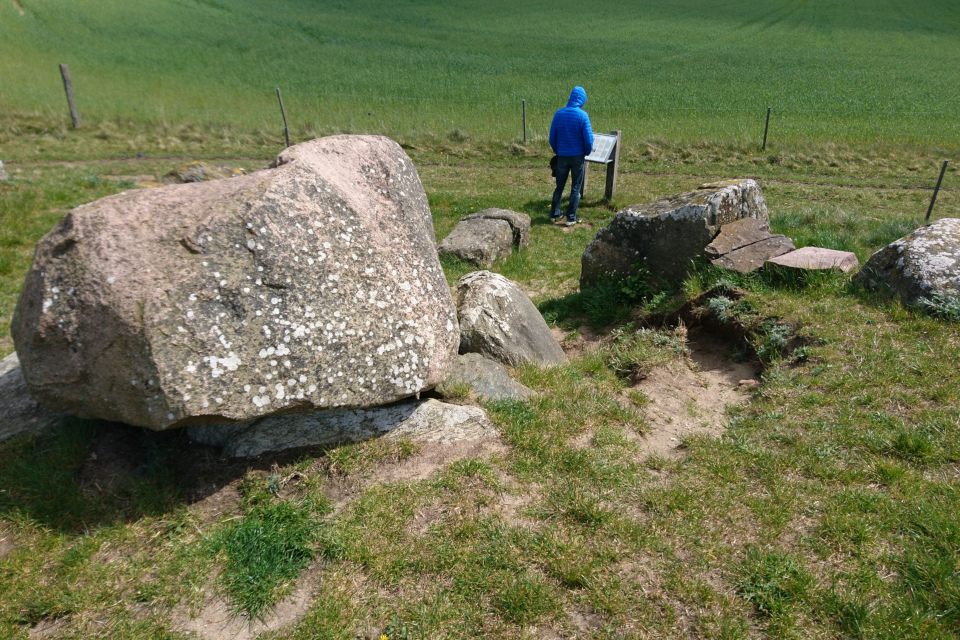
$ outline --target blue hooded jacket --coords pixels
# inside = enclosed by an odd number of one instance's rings
[[[550,144],[554,152],[560,156],[580,156],[589,154],[593,146],[594,139],[588,114],[581,107],[586,103],[586,92],[582,87],[576,86],[572,91],[566,107],[558,110],[553,117],[549,137]]]

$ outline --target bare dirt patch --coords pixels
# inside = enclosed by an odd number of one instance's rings
[[[727,425],[726,408],[746,401],[751,396],[743,391],[740,381],[755,378],[755,364],[734,362],[726,356],[727,344],[704,332],[692,331],[687,338],[691,354],[689,362],[677,362],[672,365],[655,368],[634,387],[650,400],[644,411],[650,429],[649,434],[638,439],[645,453],[666,456],[677,456],[685,440],[695,436],[717,437],[723,433]]]
[[[552,327],[551,331],[561,346],[568,358],[573,359],[589,354],[594,353],[600,346],[604,336],[585,325],[582,325],[576,333],[567,332],[558,327]]]
[[[13,5],[20,15],[24,15],[26,13],[25,12],[24,8],[19,0],[12,0]]]

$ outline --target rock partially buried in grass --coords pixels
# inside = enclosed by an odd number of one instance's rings
[[[235,177],[246,174],[245,170],[239,168],[223,165],[216,166],[200,161],[192,161],[170,171],[159,180],[164,184],[177,184],[215,180]]]
[[[431,399],[363,410],[331,411],[307,414],[275,415],[250,423],[222,424],[195,426],[188,429],[189,438],[201,444],[222,447],[224,456],[235,458],[247,458],[292,449],[352,443],[380,436],[390,439],[408,438],[420,442],[449,443],[497,436],[497,431],[480,407],[457,406]]]
[[[924,300],[957,298],[960,294],[960,219],[942,218],[899,239],[874,253],[853,280],[871,288],[881,290],[909,305],[915,305]]]
[[[509,256],[512,252],[513,233],[508,222],[501,220],[478,219],[459,223],[454,229],[438,246],[439,254],[452,256],[480,266],[490,266],[497,260]]]
[[[508,210],[492,208],[464,216],[453,230],[438,246],[439,253],[453,256],[481,266],[490,266],[495,260],[507,257],[511,254],[515,244],[519,249],[528,246],[531,221],[528,215]]]
[[[126,423],[158,430],[206,422],[245,421],[275,413],[378,406],[408,397],[444,381],[456,357],[459,337],[455,306],[437,257],[432,220],[425,193],[413,164],[396,142],[377,136],[334,136],[296,145],[282,152],[268,169],[236,178],[123,193],[74,209],[40,242],[13,318],[12,331],[26,382],[34,398],[46,407],[74,415]]]
[[[492,220],[503,220],[508,222],[511,228],[513,235],[513,243],[518,248],[526,248],[530,243],[530,237],[531,219],[529,215],[523,213],[510,210],[495,208],[489,208],[462,217],[460,221],[466,221],[483,219]]]
[[[660,199],[653,203],[632,205],[619,211],[608,226],[600,230],[583,252],[580,288],[591,287],[608,278],[617,279],[633,275],[641,268],[646,268],[655,282],[676,283],[686,277],[691,261],[701,256],[705,248],[715,237],[723,225],[745,218],[754,218],[763,223],[770,222],[765,201],[757,181],[746,179],[704,184],[696,190]]]
[[[840,251],[815,247],[803,247],[803,248],[778,256],[770,258],[766,264],[769,268],[791,271],[827,271],[831,270],[843,272],[848,272],[856,268],[859,264],[855,254],[851,252]]]
[[[23,377],[17,353],[13,353],[0,360],[0,442],[19,435],[39,432],[46,428],[59,423],[65,416],[40,406],[30,395]]]
[[[517,285],[501,275],[485,271],[476,271],[463,276],[458,283],[457,307],[461,333],[460,353],[477,353],[508,366],[530,363],[545,365],[562,364],[566,359],[564,352],[536,307]]]
[[[465,391],[469,391],[486,400],[525,400],[536,395],[533,390],[513,380],[503,366],[477,353],[468,353],[459,356],[447,380],[437,386],[436,391],[447,397],[454,397]]]

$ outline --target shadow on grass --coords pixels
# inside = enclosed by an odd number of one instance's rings
[[[246,474],[249,469],[269,470],[274,463],[286,464],[299,458],[304,452],[291,452],[249,460],[228,460],[221,458],[217,449],[193,444],[187,438],[184,430],[157,432],[121,424],[71,418],[64,418],[60,423],[37,435],[16,437],[0,445],[0,518],[28,521],[69,535],[147,517],[158,517],[204,499]]]
[[[585,321],[592,329],[600,330],[614,323],[623,321],[627,319],[634,305],[622,302],[617,285],[606,284],[596,286],[577,292],[544,301],[538,305],[538,309],[549,324],[558,324],[567,329],[575,328]]]

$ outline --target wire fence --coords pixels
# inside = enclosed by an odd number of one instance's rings
[[[305,118],[317,117],[317,123],[348,129],[376,129],[385,133],[414,134],[429,132],[441,135],[457,131],[464,135],[482,138],[544,140],[553,114],[562,104],[526,99],[524,119],[523,100],[495,100],[340,93],[318,97],[302,96]],[[933,144],[960,149],[960,112],[917,110],[821,109],[784,107],[770,104],[769,142],[836,142],[841,143],[872,142]],[[713,106],[611,103],[596,100],[585,105],[597,131],[620,129],[631,140],[657,138],[680,139],[705,139],[741,142],[761,141],[764,135],[767,107]]]

